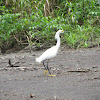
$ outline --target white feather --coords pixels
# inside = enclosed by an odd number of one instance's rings
[[[36,62],[42,63],[41,62],[54,57],[57,55],[58,50],[60,46],[60,36],[59,38],[60,33],[61,33],[65,32],[63,30],[59,30],[56,32],[55,39],[57,39],[57,41],[56,45],[46,50],[40,57],[36,58]]]

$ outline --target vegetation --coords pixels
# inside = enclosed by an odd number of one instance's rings
[[[40,45],[42,44],[55,43],[54,36],[55,32],[59,29],[62,29],[68,31],[62,38],[62,42],[71,48],[87,47],[100,44],[100,1],[98,0],[1,0],[0,3],[0,46],[2,49],[6,49],[9,47],[13,47],[11,46],[16,44],[25,45],[31,45],[29,46],[35,45],[38,47],[42,46]]]

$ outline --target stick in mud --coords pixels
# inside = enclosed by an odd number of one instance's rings
[[[13,64],[12,64],[10,59],[9,58],[8,65],[9,63],[8,67],[20,67],[18,65],[14,65],[20,63],[18,62],[17,62]]]

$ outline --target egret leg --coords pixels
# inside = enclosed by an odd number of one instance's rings
[[[48,66],[49,59],[47,62],[47,69],[49,73],[50,75],[51,73],[49,69]]]
[[[47,69],[44,63],[44,62],[43,60],[43,65],[45,69],[44,74],[45,76],[47,73]]]
[[[43,61],[43,65],[45,69],[44,73],[45,71],[44,75],[48,74],[47,73],[47,71],[48,71],[50,75],[48,76],[57,76],[52,74],[51,73],[48,67],[48,65],[49,59],[47,62],[47,66],[45,66],[45,61]]]
[[[48,67],[48,65],[49,59],[47,62],[47,70],[48,70],[50,75],[48,75],[53,77],[54,76],[57,76],[52,74],[51,73]]]

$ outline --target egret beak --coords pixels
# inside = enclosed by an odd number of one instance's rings
[[[63,31],[66,32],[70,32],[68,31]]]

